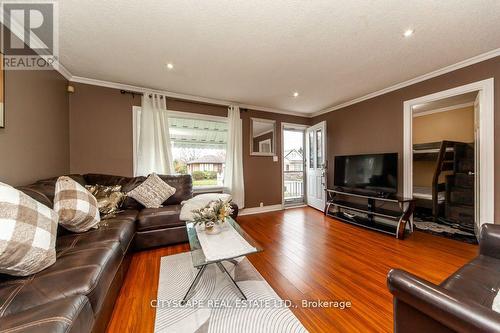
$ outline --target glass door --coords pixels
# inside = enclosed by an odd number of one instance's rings
[[[312,207],[317,209],[323,211],[325,207],[326,197],[326,162],[325,158],[326,142],[326,122],[322,122],[308,128],[306,132],[306,160],[307,198],[307,204]]]
[[[305,189],[304,182],[305,176],[304,172],[305,158],[305,130],[303,129],[290,127],[283,127],[283,192],[284,202],[285,206],[291,206],[305,204]]]

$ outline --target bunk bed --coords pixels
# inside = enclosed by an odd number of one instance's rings
[[[431,187],[413,186],[413,196],[416,201],[415,204],[417,209],[422,208],[432,210],[432,217],[436,220],[443,211],[445,203],[448,193],[446,193],[447,189],[445,183],[440,181],[441,174],[448,171],[454,172],[457,168],[458,161],[468,144],[462,142],[448,141],[443,141],[439,142],[433,142],[413,145],[413,161],[436,161]]]

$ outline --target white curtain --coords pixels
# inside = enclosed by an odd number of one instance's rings
[[[242,128],[242,122],[240,116],[240,111],[238,106],[230,106],[228,109],[228,131],[226,156],[224,178],[224,191],[231,194],[234,202],[241,208],[244,208],[244,180],[243,171]]]
[[[136,118],[136,168],[135,172],[136,176],[146,176],[154,172],[160,174],[173,174],[173,162],[171,144],[169,132],[168,112],[166,105],[166,97],[161,95],[145,92],[142,98],[142,108]]]

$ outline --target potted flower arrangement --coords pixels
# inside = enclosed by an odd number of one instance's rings
[[[206,234],[216,234],[220,233],[223,226],[227,217],[229,217],[232,212],[231,206],[229,202],[225,202],[220,199],[219,200],[210,202],[208,205],[203,208],[192,211],[193,215],[193,220],[195,225],[204,225]]]

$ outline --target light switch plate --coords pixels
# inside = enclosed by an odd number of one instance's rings
[[[278,157],[279,156],[275,155],[273,157],[273,162],[278,162]]]

